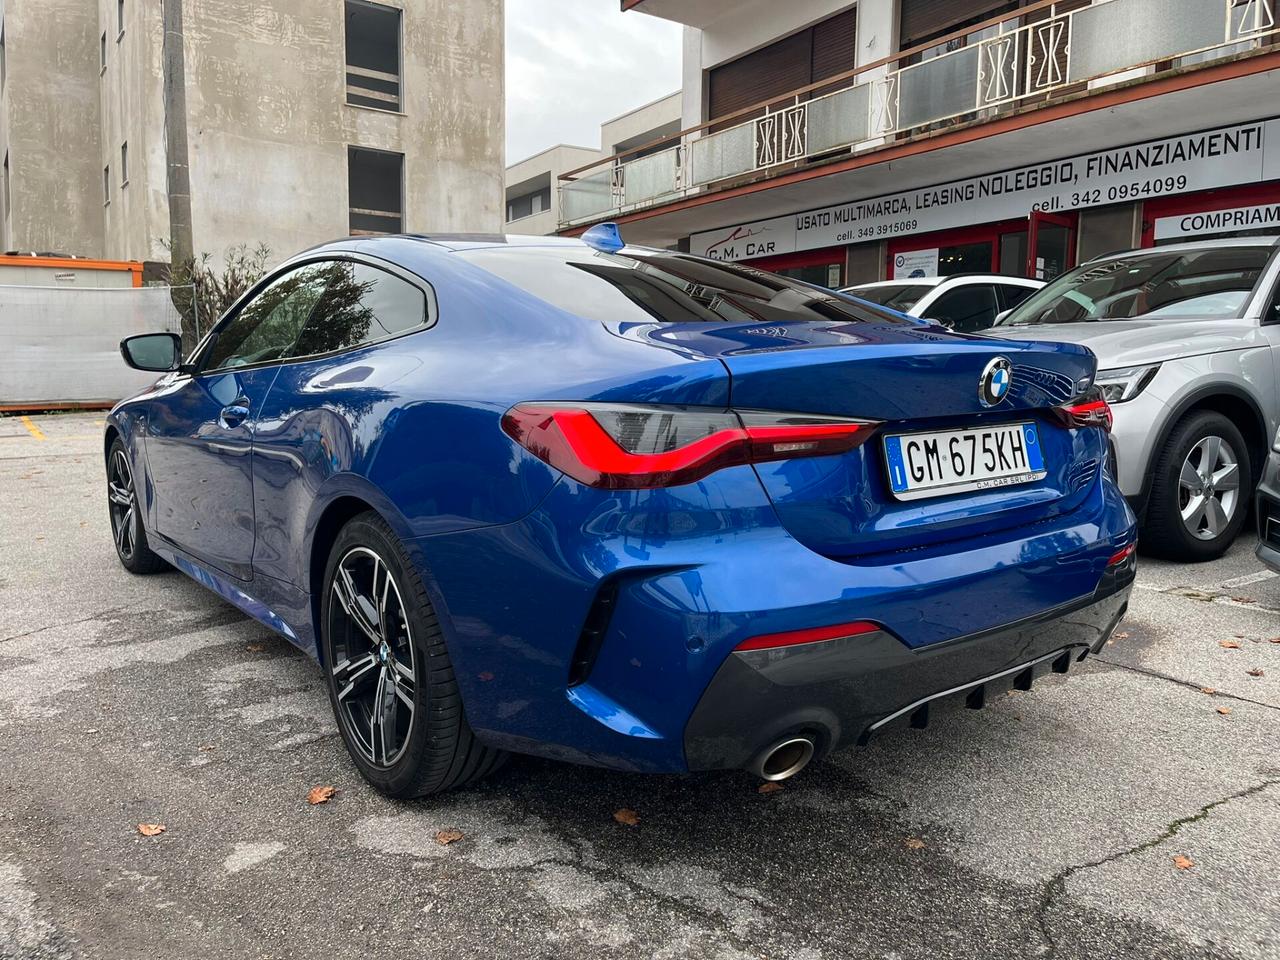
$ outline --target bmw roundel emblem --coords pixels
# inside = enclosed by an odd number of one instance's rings
[[[978,392],[980,401],[984,406],[991,407],[998,405],[1009,393],[1012,383],[1012,364],[1006,357],[996,357],[988,363],[983,372],[980,379]]]

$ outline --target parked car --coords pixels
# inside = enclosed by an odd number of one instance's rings
[[[1186,561],[1210,560],[1225,552],[1246,522],[1253,493],[1280,419],[1276,372],[1280,356],[1280,246],[1274,237],[1187,243],[1106,256],[1081,266],[1054,281],[999,321],[990,333],[1019,340],[1068,341],[1090,347],[1099,357],[1098,382],[1114,411],[1120,486],[1140,519],[1144,549],[1157,556]]]
[[[1043,281],[1017,277],[983,274],[963,274],[944,277],[917,278],[869,283],[844,288],[841,292],[917,317],[931,319],[958,332],[972,332],[990,327],[999,315],[1019,305],[1044,285]]]
[[[320,660],[341,735],[358,770],[383,793],[408,798],[459,785],[493,770],[508,750],[638,772],[747,768],[768,779],[785,779],[831,749],[861,742],[896,721],[922,727],[937,704],[958,698],[970,706],[1097,652],[1125,611],[1134,573],[1135,519],[1105,468],[1108,407],[1092,388],[1094,356],[1075,344],[986,342],[747,267],[622,244],[615,231],[595,227],[586,238],[361,238],[316,247],[273,271],[234,305],[184,361],[177,336],[151,333],[121,343],[127,362],[165,375],[109,414],[104,443],[111,527],[120,563],[137,574],[176,566]]]

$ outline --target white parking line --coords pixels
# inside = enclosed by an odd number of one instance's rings
[[[1224,581],[1218,586],[1225,587],[1234,587],[1243,586],[1275,578],[1280,575],[1274,571],[1264,570],[1247,575]]]

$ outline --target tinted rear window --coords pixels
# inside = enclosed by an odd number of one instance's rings
[[[608,322],[716,322],[859,321],[885,323],[911,322],[893,313],[881,311],[838,294],[743,265],[718,262],[684,254],[646,251],[611,254],[570,247],[495,247],[458,252],[461,257],[552,305],[587,319]]]

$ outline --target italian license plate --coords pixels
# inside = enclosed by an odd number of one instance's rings
[[[1017,423],[959,430],[892,435],[883,440],[892,492],[900,501],[1016,485],[1043,479],[1047,473],[1035,423]]]

